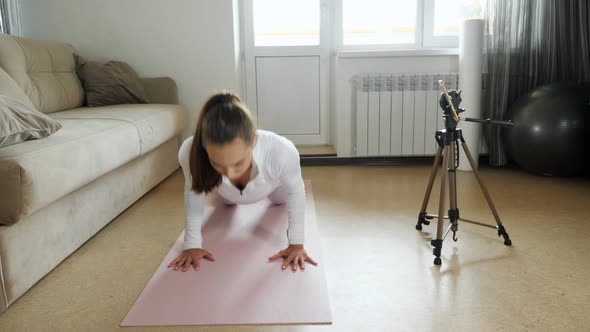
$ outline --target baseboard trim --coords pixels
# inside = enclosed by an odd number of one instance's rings
[[[378,166],[401,165],[417,165],[434,164],[434,156],[399,156],[395,157],[391,156],[386,156],[382,157],[344,157],[340,158],[336,157],[300,157],[301,166]],[[487,165],[489,160],[488,155],[479,156],[479,165]]]

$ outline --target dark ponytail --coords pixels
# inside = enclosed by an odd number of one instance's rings
[[[209,192],[221,184],[222,179],[221,175],[211,165],[205,146],[207,144],[212,144],[221,145],[230,143],[238,137],[242,138],[248,146],[252,145],[256,126],[249,111],[237,96],[228,92],[222,92],[211,96],[204,105],[200,112],[193,139],[190,155],[190,170],[192,178],[192,188],[196,193]]]

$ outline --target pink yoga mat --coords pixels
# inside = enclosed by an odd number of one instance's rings
[[[230,207],[224,205],[212,195],[207,201],[203,231],[203,247],[211,252],[216,258],[216,262],[202,261],[199,272],[191,268],[186,272],[176,271],[166,266],[182,252],[184,231],[179,237],[150,280],[122,322],[121,326],[207,325],[246,324],[331,324],[332,320],[319,236],[316,221],[316,213],[310,183],[306,182],[305,249],[312,258],[320,264],[316,267],[307,262],[305,272],[281,269],[282,260],[269,263],[267,258],[287,247],[287,213],[285,205],[275,206],[265,200],[255,204]]]

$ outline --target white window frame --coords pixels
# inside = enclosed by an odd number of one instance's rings
[[[379,44],[381,45],[369,44],[343,45],[343,0],[334,0],[335,13],[334,18],[334,43],[338,51],[368,51],[373,50],[378,51],[397,50],[418,49],[422,48],[423,22],[423,15],[421,14],[423,10],[424,0],[417,0],[416,20],[415,41],[414,43],[397,44]]]
[[[328,14],[330,18],[329,33],[324,30],[325,26],[321,26],[320,38],[324,38],[329,39],[328,43],[336,53],[359,52],[371,52],[398,51],[402,50],[407,51],[413,51],[455,49],[459,49],[459,36],[434,36],[434,2],[437,0],[417,0],[415,41],[414,43],[400,44],[385,44],[377,45],[371,44],[343,45],[343,0],[321,0],[321,15]],[[246,18],[250,20],[250,28],[245,31],[252,34],[252,18]],[[266,46],[257,46],[258,51],[265,50]],[[251,6],[251,0],[245,2],[246,7]],[[286,50],[291,46],[281,46]],[[301,45],[294,48],[301,50]],[[276,49],[273,45],[268,48],[275,48],[274,53]],[[247,37],[255,38],[252,35]]]
[[[423,32],[423,42],[422,47],[425,48],[439,47],[442,48],[459,48],[459,36],[434,36],[434,17],[435,7],[434,0],[424,0],[424,7],[423,15],[424,19]]]
[[[342,27],[343,11],[343,0],[333,0],[334,6],[334,16],[333,37],[337,52],[360,51],[384,51],[407,50],[419,50],[437,48],[459,48],[459,36],[434,36],[434,0],[417,0],[415,43],[407,44],[389,44],[375,45],[371,44],[359,45],[343,45],[343,31]]]

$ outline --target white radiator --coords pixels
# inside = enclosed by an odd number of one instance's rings
[[[458,85],[458,73],[397,73],[380,75],[356,75],[353,80],[356,85],[356,156],[416,156],[434,155],[436,151],[436,143],[434,137],[436,130],[444,128],[442,113],[439,106],[439,96],[442,91],[439,86],[438,80],[443,79],[448,89],[456,89]]]

